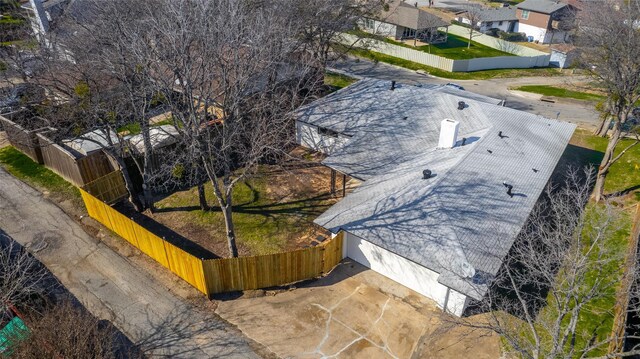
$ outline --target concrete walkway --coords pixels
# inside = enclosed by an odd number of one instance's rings
[[[90,312],[99,318],[110,320],[148,355],[176,358],[253,358],[257,357],[239,331],[211,313],[205,313],[169,291],[159,282],[99,241],[89,235],[59,208],[43,198],[41,194],[0,168],[0,228],[32,252]]]

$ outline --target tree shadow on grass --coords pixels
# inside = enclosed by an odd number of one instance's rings
[[[214,259],[220,257],[203,247],[153,219],[141,213],[136,212],[129,203],[121,202],[113,206],[114,209],[123,214],[155,235],[174,245],[199,258],[208,259]]]

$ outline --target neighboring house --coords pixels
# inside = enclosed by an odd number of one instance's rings
[[[430,43],[438,43],[447,41],[447,31],[450,23],[433,14],[401,1],[396,0],[388,4],[388,11],[383,10],[378,16],[362,19],[359,24],[362,30],[375,34],[383,36],[392,37],[397,40],[410,39],[415,39]]]
[[[481,9],[474,11],[473,16],[470,16],[468,12],[463,13],[456,18],[459,22],[470,25],[471,23],[469,17],[474,17],[478,19],[475,25],[480,32],[485,32],[491,29],[498,29],[505,32],[512,32],[516,31],[518,23],[518,19],[516,15],[516,8],[503,7],[501,8],[497,8]]]
[[[577,8],[567,3],[553,0],[527,0],[517,5],[516,13],[519,23],[517,31],[525,33],[528,37],[534,41],[546,44],[567,42],[569,39],[569,31],[572,29]]]
[[[500,101],[445,87],[392,86],[388,81],[365,79],[301,108],[297,114],[297,140],[299,144],[329,155],[322,163],[334,170],[363,181],[355,190],[318,217],[314,222],[334,233],[345,231],[344,255],[433,300],[447,312],[460,316],[471,301],[482,299],[549,180],[576,126],[501,106]]]

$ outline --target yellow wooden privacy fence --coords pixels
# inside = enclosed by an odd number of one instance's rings
[[[79,189],[89,215],[171,271],[206,295],[224,292],[255,289],[283,285],[324,275],[331,271],[342,260],[343,233],[320,245],[288,252],[248,257],[213,259],[204,259],[198,258],[154,234],[83,189]]]
[[[204,260],[204,271],[209,293],[215,293],[271,287],[321,276],[331,271],[342,259],[343,232],[334,238],[321,245],[288,252],[248,257],[214,259]]]
[[[155,260],[202,292],[208,294],[204,279],[202,260],[186,252],[170,243],[155,235],[108,205],[81,189],[80,191],[89,215],[124,239],[147,255]]]

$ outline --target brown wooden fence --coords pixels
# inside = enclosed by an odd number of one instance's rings
[[[248,257],[216,259],[205,260],[197,257],[157,236],[85,190],[80,190],[89,215],[136,247],[206,295],[224,292],[247,290],[283,285],[324,275],[331,271],[342,259],[343,233],[318,246],[288,252]],[[108,186],[114,180],[102,178],[86,186],[95,185],[94,192],[98,195],[113,192]],[[105,177],[121,178],[121,174],[117,171]]]
[[[86,156],[74,153],[53,142],[42,134],[37,134],[38,142],[42,155],[43,164],[68,181],[79,187],[98,179],[113,172],[115,169],[105,154],[101,151],[96,151]]]
[[[81,187],[86,192],[109,204],[115,203],[120,200],[126,197],[128,194],[122,173],[119,171],[114,171],[87,184]]]

